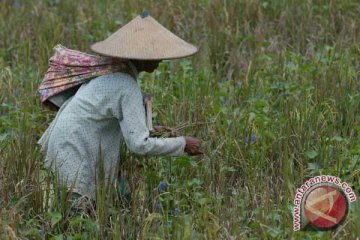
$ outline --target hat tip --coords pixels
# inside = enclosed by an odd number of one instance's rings
[[[144,18],[150,15],[148,11],[146,10],[144,11],[140,14],[141,17]]]

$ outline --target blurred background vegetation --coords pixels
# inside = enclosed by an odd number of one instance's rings
[[[0,5],[0,217],[0,239],[283,239],[355,239],[360,236],[359,203],[351,205],[349,216],[340,228],[327,232],[292,232],[292,203],[296,189],[310,177],[322,174],[338,176],[349,183],[358,197],[360,188],[360,86],[359,76],[360,62],[360,3],[356,0],[200,0],[196,1],[152,0],[127,1],[121,0],[75,0],[1,0]],[[52,185],[48,175],[42,166],[43,160],[36,143],[53,118],[54,113],[42,108],[37,93],[37,88],[48,66],[47,62],[56,44],[60,43],[69,48],[90,52],[89,46],[111,34],[145,9],[161,23],[176,34],[200,47],[200,52],[192,58],[179,61],[165,61],[154,74],[141,74],[139,81],[142,89],[154,96],[154,123],[177,127],[185,134],[197,136],[203,140],[204,155],[200,157],[158,158],[136,156],[124,150],[122,168],[127,172],[131,182],[133,201],[131,209],[122,209],[111,195],[99,190],[95,217],[77,216],[69,217],[65,197],[61,198],[60,189]]]

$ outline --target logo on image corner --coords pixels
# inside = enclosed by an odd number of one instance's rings
[[[329,230],[338,227],[345,219],[349,210],[349,204],[356,201],[356,197],[352,189],[346,182],[342,182],[340,178],[332,176],[319,176],[311,178],[307,181],[299,188],[297,190],[294,200],[295,206],[293,212],[293,227],[294,231],[303,230]]]

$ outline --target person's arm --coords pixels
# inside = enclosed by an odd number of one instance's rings
[[[183,154],[186,145],[186,141],[184,137],[166,138],[153,138],[149,137],[149,131],[145,123],[145,112],[143,104],[143,98],[140,90],[136,82],[130,78],[125,80],[127,89],[125,94],[120,99],[121,112],[120,115],[120,126],[127,146],[132,152],[143,155],[158,155],[177,156]]]

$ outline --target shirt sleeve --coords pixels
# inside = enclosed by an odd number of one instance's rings
[[[149,131],[145,123],[145,110],[143,104],[143,98],[140,90],[136,82],[129,77],[126,81],[126,90],[120,98],[120,102],[121,116],[119,120],[122,133],[123,133],[124,139],[127,146],[132,152],[142,155],[150,155],[173,156],[178,156],[183,154],[186,142],[184,137],[166,138],[153,138],[149,137]]]

